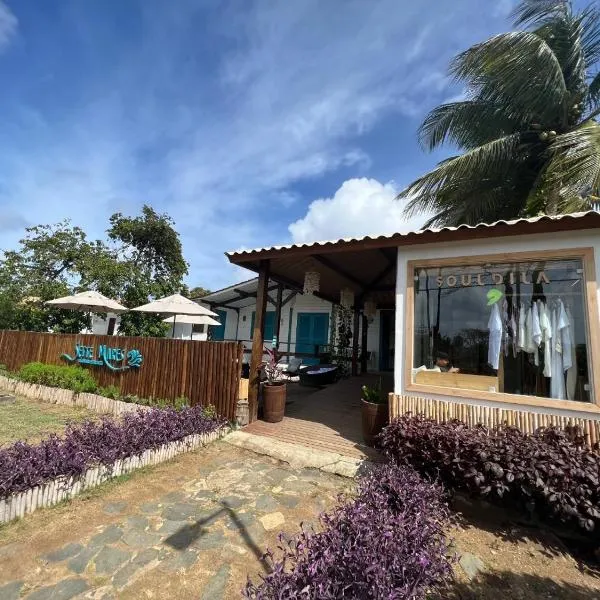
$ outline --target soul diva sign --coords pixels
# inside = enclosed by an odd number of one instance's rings
[[[497,272],[491,273],[472,273],[456,275],[436,276],[436,282],[439,287],[462,287],[477,286],[500,285],[507,283],[513,285],[518,282],[525,284],[540,284],[542,283],[549,284],[550,280],[545,271],[542,270],[529,273],[525,271],[521,272],[515,272],[501,273]]]
[[[99,345],[97,351],[94,346],[88,346],[76,343],[74,356],[64,353],[60,357],[68,362],[98,366],[103,366],[113,371],[124,371],[133,368],[140,368],[144,358],[138,349],[126,350],[105,345]]]

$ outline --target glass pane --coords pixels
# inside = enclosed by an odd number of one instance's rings
[[[416,268],[414,274],[415,308],[413,382],[441,386],[483,390],[591,402],[589,380],[587,328],[585,301],[585,285],[581,260],[570,259],[455,267]]]

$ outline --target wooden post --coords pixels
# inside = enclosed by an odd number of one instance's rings
[[[359,339],[360,317],[360,313],[359,309],[355,306],[354,313],[353,334],[352,357],[352,375],[354,376],[358,375],[358,357]]]
[[[270,264],[270,260],[261,260],[259,269],[259,273],[256,305],[252,349],[250,364],[248,401],[249,405],[249,421],[252,422],[257,419],[258,411],[258,399],[260,383],[260,377],[259,368],[263,360],[263,345],[264,325],[268,291]]]
[[[274,337],[276,340],[276,345],[274,346],[274,350],[278,350],[280,342],[281,311],[282,307],[283,288],[283,284],[278,284],[275,309],[274,333]]]
[[[368,320],[367,316],[363,314],[362,317],[361,355],[361,374],[367,374],[367,344],[368,324]]]

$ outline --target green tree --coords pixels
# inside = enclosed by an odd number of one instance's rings
[[[410,184],[398,197],[408,199],[407,214],[434,213],[425,226],[471,224],[541,214],[565,213],[590,208],[590,198],[600,190],[600,126],[596,120],[600,112],[600,74],[596,72],[600,53],[600,12],[593,6],[575,14],[570,0],[523,0],[513,12],[515,27],[525,29],[495,36],[460,53],[450,66],[451,75],[466,86],[467,100],[440,105],[430,112],[420,127],[419,138],[425,148],[432,150],[447,142],[456,146],[464,153],[444,160],[433,170]]]
[[[129,308],[143,304],[152,299],[180,292],[184,286],[183,279],[188,271],[188,265],[183,256],[182,247],[179,235],[174,228],[174,222],[168,215],[156,213],[150,206],[143,205],[141,217],[127,217],[118,212],[110,218],[109,238],[114,245],[116,255],[128,274],[128,279],[123,287],[121,297],[123,304]],[[142,313],[128,313],[122,316],[119,329],[122,334],[129,335],[164,336],[168,330],[168,325],[162,322],[162,316]]]
[[[190,299],[194,299],[201,298],[211,293],[211,291],[206,288],[200,286],[196,286],[188,290],[184,295]]]

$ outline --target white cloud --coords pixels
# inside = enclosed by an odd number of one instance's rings
[[[0,1],[0,52],[5,48],[6,48],[16,33],[18,24],[17,18],[15,16],[6,4],[1,0]]]
[[[399,190],[394,182],[382,183],[374,179],[354,178],[344,182],[332,197],[317,199],[311,203],[305,216],[290,225],[289,230],[294,243],[301,243],[351,237],[360,237],[368,235],[379,235],[411,231],[420,228],[426,220],[426,216],[406,218],[404,214],[405,201],[394,200]]]

